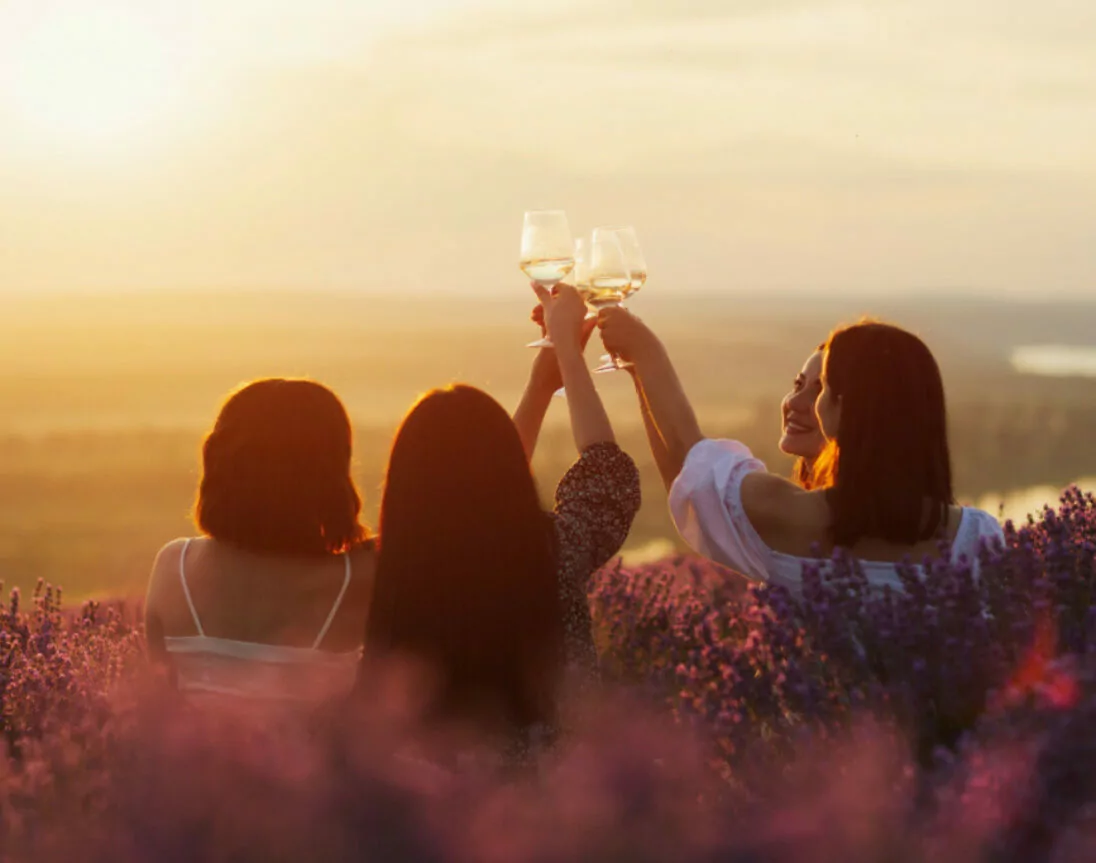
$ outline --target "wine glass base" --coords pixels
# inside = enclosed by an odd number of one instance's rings
[[[632,368],[634,364],[606,354],[600,357],[601,365],[593,369],[593,373],[601,374],[623,370]]]
[[[545,337],[526,344],[526,348],[550,348],[554,347],[553,343],[546,337]]]

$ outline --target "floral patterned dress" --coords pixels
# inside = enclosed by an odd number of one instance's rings
[[[597,659],[587,594],[590,577],[617,553],[625,541],[641,502],[639,474],[634,461],[614,443],[598,443],[586,448],[557,485],[554,511],[551,515],[555,532],[559,585],[563,615],[566,656],[569,665],[596,675]]]

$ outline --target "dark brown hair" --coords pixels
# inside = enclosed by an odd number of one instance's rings
[[[201,530],[214,538],[255,552],[300,555],[324,555],[342,552],[367,538],[369,532],[360,522],[361,498],[350,473],[352,433],[347,413],[337,396],[323,385],[310,380],[270,378],[249,383],[229,396],[203,446],[203,470],[194,517]]]
[[[507,412],[487,394],[468,386],[458,385],[428,393],[408,412],[395,438],[388,465],[380,516],[381,541],[366,640],[369,657],[395,655],[426,662],[439,676],[440,686],[434,706],[437,715],[476,721],[486,719],[516,730],[554,717],[556,691],[563,668],[563,631],[550,518],[541,509],[537,491],[517,430]]]
[[[832,512],[832,539],[837,546],[850,547],[866,536],[909,546],[938,534],[946,524],[948,506],[954,503],[944,389],[938,365],[924,341],[903,329],[876,321],[866,321],[834,331],[827,342],[823,373],[826,387],[840,400],[840,421],[836,437],[815,464],[815,482],[827,470],[833,478],[827,493]]]
[[[813,464],[814,460],[809,460],[804,457],[800,456],[796,460],[793,466],[791,478],[793,482],[805,490],[811,490],[816,487],[814,477]]]

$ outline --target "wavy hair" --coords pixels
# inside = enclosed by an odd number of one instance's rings
[[[201,531],[214,538],[254,552],[296,555],[325,555],[343,552],[368,538],[368,530],[360,523],[361,497],[351,475],[352,429],[345,408],[334,392],[311,380],[272,378],[251,382],[231,394],[222,407],[213,428],[202,447],[203,472],[195,508],[195,520]]]

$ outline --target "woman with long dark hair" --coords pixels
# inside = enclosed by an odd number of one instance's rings
[[[192,695],[214,694],[278,701],[314,701],[350,690],[354,680],[375,565],[373,544],[359,518],[361,499],[351,475],[352,435],[347,413],[335,394],[315,381],[295,379],[263,379],[244,386],[229,396],[202,448],[203,468],[194,515],[202,536],[169,542],[157,555],[150,578],[145,611],[150,653],[173,669],[180,690]]]
[[[768,472],[741,442],[705,439],[664,347],[646,325],[622,308],[603,311],[599,321],[606,347],[635,363],[640,390],[662,445],[662,473],[670,492],[671,513],[682,536],[695,550],[753,579],[772,581],[798,591],[804,563],[841,547],[860,559],[871,584],[901,587],[895,564],[905,558],[916,560],[938,555],[941,540],[949,541],[953,558],[964,554],[974,564],[981,542],[1001,540],[1001,527],[988,512],[955,505],[947,436],[944,387],[937,363],[923,341],[898,327],[870,321],[836,330],[826,342],[815,411],[827,445],[811,471],[819,486],[809,490]]]
[[[408,659],[428,669],[436,683],[428,712],[430,718],[469,723],[508,736],[555,722],[557,698],[568,667],[586,676],[597,672],[586,587],[591,574],[619,550],[640,503],[638,470],[617,444],[581,352],[591,327],[583,325],[584,304],[572,287],[562,285],[553,296],[539,290],[546,330],[555,348],[542,350],[514,420],[486,393],[463,384],[436,390],[420,399],[405,418],[394,440],[385,481],[379,525],[381,537],[374,596],[366,630],[367,659]],[[553,512],[542,511],[529,461],[543,415],[560,383],[565,386],[578,459],[557,486]],[[361,679],[368,686],[368,668]]]

